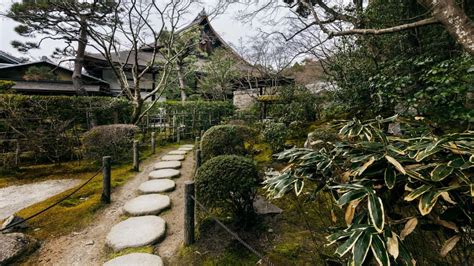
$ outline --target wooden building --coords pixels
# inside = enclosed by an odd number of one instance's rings
[[[9,80],[15,82],[13,89],[16,93],[27,94],[50,95],[74,95],[77,93],[72,82],[72,77],[73,71],[67,68],[58,65],[44,58],[42,60],[33,62],[10,64],[5,64],[0,66],[0,80]],[[84,87],[88,95],[111,95],[108,82],[107,82],[96,77],[84,74],[82,76]]]

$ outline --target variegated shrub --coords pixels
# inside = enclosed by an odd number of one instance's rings
[[[472,205],[474,194],[473,169],[474,163],[474,132],[470,131],[466,132],[439,136],[430,133],[429,128],[419,120],[411,121],[394,116],[386,119],[378,118],[363,122],[356,119],[340,124],[340,140],[335,143],[326,143],[325,147],[318,150],[294,148],[275,155],[277,159],[286,161],[290,164],[280,172],[267,173],[265,184],[271,197],[281,197],[292,190],[298,195],[309,185],[313,191],[330,190],[338,205],[345,209],[346,228],[342,228],[327,237],[329,244],[338,244],[336,254],[354,265],[362,265],[369,258],[381,265],[399,264],[414,265],[416,260],[404,243],[404,238],[416,230],[418,222],[441,225],[448,231],[444,245],[440,247],[440,256],[445,256],[462,239],[472,242]],[[400,123],[404,136],[390,136],[385,133],[389,123]],[[443,213],[454,209],[459,212],[458,218],[451,220],[443,220]]]

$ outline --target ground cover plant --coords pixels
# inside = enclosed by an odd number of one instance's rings
[[[470,258],[469,248],[471,227],[472,199],[474,195],[471,169],[474,165],[474,136],[472,132],[447,134],[438,136],[432,133],[424,123],[400,119],[395,116],[387,119],[379,118],[366,121],[352,120],[342,125],[339,134],[342,139],[319,149],[291,149],[276,155],[279,160],[287,161],[290,165],[280,172],[270,172],[265,182],[270,195],[279,198],[290,192],[300,195],[305,187],[310,187],[314,194],[326,190],[332,193],[336,201],[345,211],[344,217],[347,225],[326,236],[329,244],[338,244],[335,253],[343,259],[357,265],[373,262],[383,265],[394,263],[401,263],[409,265],[444,262],[443,258],[451,252],[456,255],[448,257],[451,263],[459,264],[466,263]],[[425,239],[425,247],[437,249],[439,253],[429,258],[413,256],[419,254],[410,243],[414,243],[417,233],[427,230],[437,233]],[[390,136],[385,133],[387,124],[395,121],[402,122],[403,136]]]

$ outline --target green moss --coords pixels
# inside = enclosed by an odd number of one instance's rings
[[[258,151],[258,153],[254,155],[254,159],[257,163],[261,164],[268,163],[272,161],[272,151],[269,144],[264,143],[254,144],[254,150]]]
[[[121,256],[126,255],[132,253],[144,253],[153,254],[154,249],[153,246],[145,246],[143,247],[127,248],[118,252],[112,252],[108,254],[108,260]]]

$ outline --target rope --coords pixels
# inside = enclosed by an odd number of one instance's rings
[[[21,221],[19,221],[4,228],[0,230],[0,232],[2,232],[6,230],[21,224],[43,213],[57,205],[65,200],[71,196],[82,188],[95,178],[101,171],[104,167],[100,167],[97,172],[85,182],[80,186],[67,195],[62,198],[58,201],[54,203],[42,210],[28,217]]]
[[[266,259],[262,254],[257,251],[251,246],[239,237],[237,233],[234,232],[230,229],[214,216],[211,213],[205,206],[195,199],[194,195],[190,195],[190,196],[200,208],[201,208],[218,224],[223,228],[231,235],[243,245],[250,251],[253,253],[269,266],[273,266],[273,263]]]

